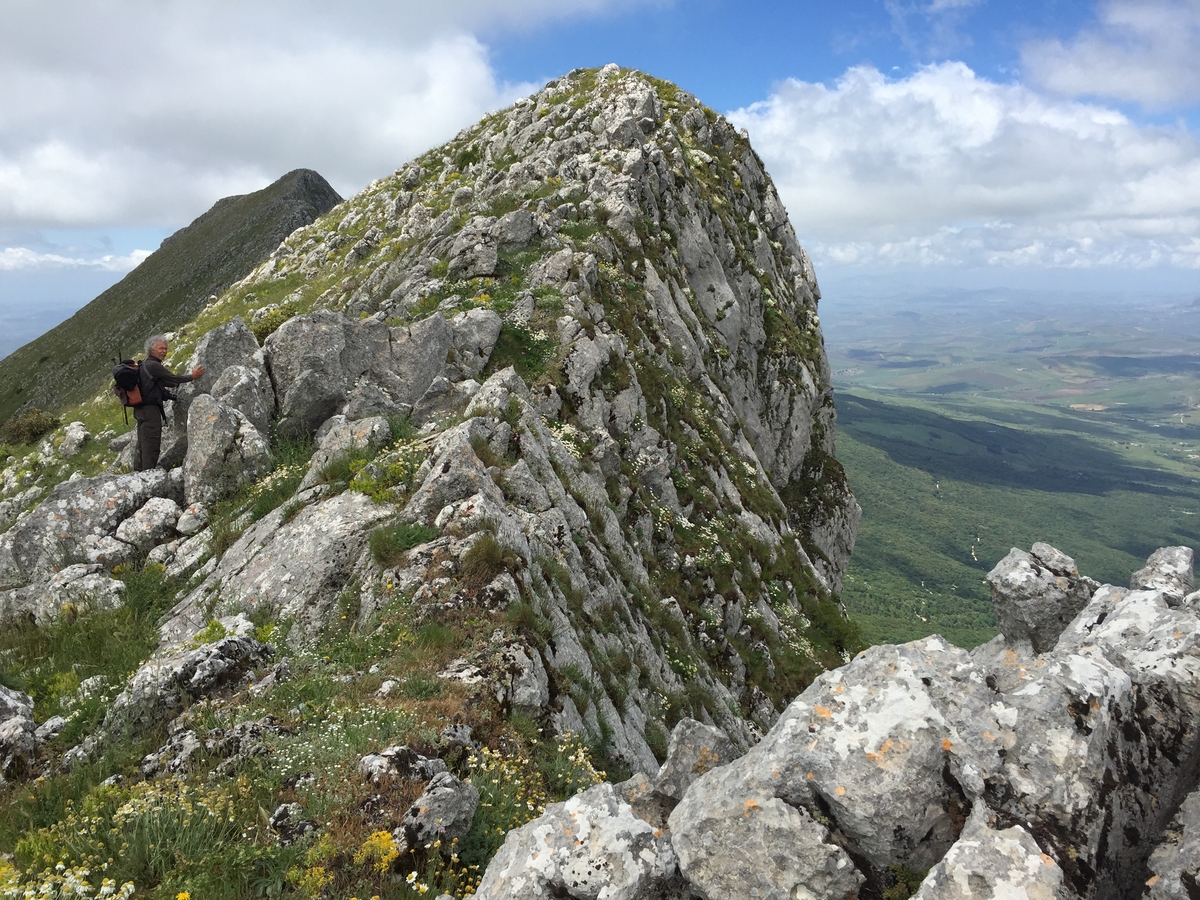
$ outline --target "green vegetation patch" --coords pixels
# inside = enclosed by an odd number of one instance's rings
[[[53,414],[37,408],[32,408],[25,412],[11,417],[0,427],[0,442],[15,445],[28,445],[50,432],[61,424],[61,420]]]
[[[506,321],[502,324],[500,333],[484,374],[485,376],[512,365],[518,374],[529,383],[536,383],[547,374],[557,355],[557,342],[544,332],[532,330],[522,325]]]
[[[158,618],[174,604],[178,585],[166,577],[162,566],[148,563],[144,568],[116,570],[124,585],[122,605],[115,609],[91,609],[71,604],[61,610],[55,622],[41,626],[19,620],[0,629],[0,683],[30,695],[35,701],[35,718],[40,721],[59,714],[68,720],[57,741],[67,747],[93,731],[101,722],[112,700],[127,679],[157,646],[159,637],[156,625]]]
[[[413,548],[436,538],[438,534],[437,529],[426,525],[402,523],[397,525],[376,529],[370,536],[369,544],[372,555],[376,562],[385,567],[394,567],[403,563],[405,554]]]

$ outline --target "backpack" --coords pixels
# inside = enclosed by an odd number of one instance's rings
[[[139,363],[131,359],[120,361],[112,370],[114,384],[112,390],[124,407],[139,407],[143,401],[141,390]]]

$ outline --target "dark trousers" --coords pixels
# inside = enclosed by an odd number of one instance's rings
[[[142,471],[152,469],[157,466],[160,453],[163,425],[163,412],[161,407],[148,405],[134,409],[134,414],[137,425],[138,444],[134,460],[134,471]]]

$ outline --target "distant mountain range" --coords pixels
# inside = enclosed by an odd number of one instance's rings
[[[151,333],[172,331],[193,318],[213,294],[218,294],[254,270],[293,230],[310,223],[342,199],[321,175],[312,170],[296,169],[258,192],[221,199],[211,209],[171,236],[137,268],[59,325],[0,360],[0,422],[24,407],[56,408],[90,398],[107,377],[119,348],[125,356],[141,355],[142,343]]]

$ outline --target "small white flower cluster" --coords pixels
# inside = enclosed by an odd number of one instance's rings
[[[35,883],[21,883],[15,876],[15,870],[11,867],[0,869],[0,897],[4,900],[67,900],[71,898],[112,898],[116,900],[125,900],[134,894],[136,888],[132,882],[126,882],[120,885],[112,878],[104,877],[98,887],[90,882],[92,873],[89,868],[81,866],[69,867],[60,862],[54,869],[42,872]]]
[[[555,419],[544,418],[543,421],[574,459],[582,459],[584,435],[580,430],[571,424]]]
[[[294,735],[279,735],[273,753],[264,758],[272,768],[285,777],[318,769],[332,774],[333,770],[353,771],[361,754],[355,747],[365,753],[369,747],[386,745],[392,738],[413,731],[412,715],[402,710],[367,704],[337,709],[331,712],[317,711],[309,727],[302,727]]]

